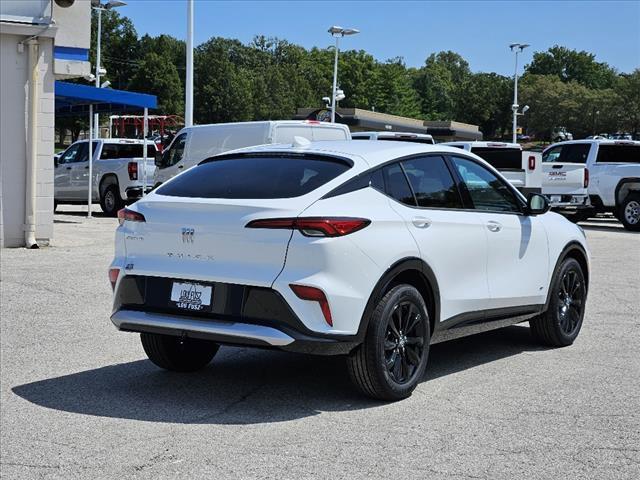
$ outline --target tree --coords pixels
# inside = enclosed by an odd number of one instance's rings
[[[462,122],[479,125],[485,138],[494,138],[502,134],[510,129],[509,125],[512,113],[511,107],[513,90],[512,79],[495,73],[479,73],[468,75],[458,91],[458,98],[456,104],[456,112],[455,119]]]
[[[131,78],[137,69],[139,56],[137,32],[129,18],[123,17],[115,10],[103,10],[102,15],[101,62],[107,71],[105,78],[110,80],[113,88],[126,89]],[[91,45],[90,60],[95,69],[97,42],[97,13],[92,9]]]
[[[529,73],[539,75],[556,75],[563,83],[574,81],[587,87],[599,89],[613,87],[616,81],[616,71],[607,64],[594,61],[596,56],[585,51],[578,51],[555,45],[544,52],[534,52],[532,63],[526,66],[525,70]]]
[[[130,81],[130,89],[151,94],[158,96],[158,111],[163,114],[183,115],[184,111],[184,92],[176,66],[172,63],[167,62],[165,59],[156,53],[151,52],[146,54],[139,67],[136,73]]]
[[[621,75],[619,83],[619,98],[618,103],[620,107],[619,112],[622,120],[621,125],[625,130],[632,132],[636,134],[640,132],[640,68],[635,70],[630,75]]]

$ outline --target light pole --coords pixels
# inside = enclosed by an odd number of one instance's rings
[[[347,28],[343,28],[339,26],[332,26],[327,31],[336,39],[335,48],[334,66],[333,81],[331,101],[331,122],[335,124],[336,103],[337,81],[338,60],[339,52],[339,39],[342,37],[352,35],[359,33],[359,29]]]
[[[186,61],[185,103],[185,126],[188,127],[193,125],[193,30],[194,8],[194,0],[188,0],[187,7],[187,38]]]
[[[509,45],[512,52],[515,52],[515,62],[514,85],[514,98],[512,107],[513,113],[513,134],[512,139],[513,143],[517,143],[517,126],[518,108],[519,108],[517,95],[518,91],[518,53],[522,52],[526,48],[530,46],[529,44],[524,44],[514,43]]]
[[[92,0],[92,6],[98,13],[97,36],[96,61],[95,82],[96,88],[101,88],[100,77],[106,74],[106,70],[101,67],[101,25],[102,11],[120,7],[126,5],[125,2],[118,0],[111,0],[103,4],[100,0]],[[95,137],[99,138],[99,113],[94,113]]]

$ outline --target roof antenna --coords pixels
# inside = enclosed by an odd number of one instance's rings
[[[295,148],[306,148],[310,146],[311,142],[310,140],[304,137],[298,136],[294,136],[293,139],[292,147]]]

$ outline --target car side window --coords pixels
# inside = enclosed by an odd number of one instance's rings
[[[386,194],[404,204],[411,206],[416,206],[415,198],[407,180],[406,176],[399,163],[395,163],[382,168]]]
[[[452,208],[463,208],[462,201],[456,184],[442,156],[428,156],[426,157],[413,159],[401,162],[408,178],[416,198],[417,203],[419,207]]]
[[[542,162],[558,162],[562,152],[562,146],[558,146],[553,148],[552,148],[544,152],[542,156]]]
[[[66,164],[75,162],[81,152],[81,148],[80,147],[84,144],[80,143],[76,143],[78,144],[71,145],[61,156],[58,161],[59,164]]]
[[[452,156],[451,159],[454,164],[468,191],[475,209],[478,210],[498,212],[521,212],[521,207],[520,203],[505,183],[493,173],[477,163],[471,160],[465,158]]]
[[[168,150],[163,153],[163,164],[168,167],[176,164],[182,160],[184,152],[187,136],[186,132],[176,137]]]

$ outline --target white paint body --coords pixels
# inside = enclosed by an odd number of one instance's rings
[[[302,121],[261,121],[259,122],[244,122],[220,124],[202,125],[186,127],[179,131],[168,150],[174,148],[179,143],[181,135],[185,136],[184,152],[180,161],[171,165],[157,168],[154,175],[153,185],[159,185],[185,170],[212,156],[237,149],[266,144],[272,144],[291,143],[295,135],[313,141],[336,140],[347,140],[351,138],[347,125]]]
[[[610,140],[589,139],[561,142],[550,146],[543,151],[544,167],[543,193],[550,197],[554,206],[588,204],[588,199],[590,195],[598,196],[605,208],[614,209],[622,202],[630,189],[640,191],[640,142],[627,140]],[[630,163],[621,161],[603,162],[598,162],[598,154],[601,146],[634,146],[638,148],[638,157],[635,163]],[[583,161],[577,163],[565,162],[553,159],[560,149],[567,145],[588,145],[588,150]],[[554,196],[561,194],[572,196],[570,202],[564,202],[554,201]],[[587,170],[589,177],[588,188],[584,187]],[[622,182],[623,186],[618,188]]]
[[[131,189],[141,189],[143,185],[143,169],[144,161],[143,157],[103,159],[100,158],[105,144],[142,144],[143,140],[117,139],[93,139],[94,146],[92,172],[92,195],[93,201],[100,201],[100,185],[106,176],[115,176],[122,200],[126,200]],[[70,202],[87,201],[89,181],[89,162],[87,160],[82,162],[74,162],[66,164],[58,164],[54,169],[54,200],[61,202]],[[150,155],[146,161],[146,179],[152,179],[155,170],[154,158]],[[138,175],[137,180],[133,180],[129,177],[128,166],[130,162],[135,162],[139,165],[137,169]],[[73,144],[57,158],[62,159],[67,150],[78,144],[89,143],[88,140],[81,140]],[[157,151],[154,142],[146,141],[148,146],[153,145],[153,151]],[[152,185],[147,180],[147,189]]]
[[[371,186],[340,195],[322,198],[348,180],[379,165],[410,155],[441,153],[463,155],[480,163],[496,175],[500,174],[479,158],[451,147],[400,142],[346,141],[312,143],[306,148],[278,145],[253,148],[244,151],[273,152],[291,152],[338,156],[353,162],[352,168],[312,192],[295,198],[266,200],[207,199],[166,196],[154,191],[129,208],[144,215],[146,223],[125,221],[117,230],[115,256],[111,267],[121,269],[120,282],[124,275],[141,275],[269,287],[279,292],[308,329],[314,332],[350,335],[357,332],[366,305],[377,282],[393,264],[407,258],[422,259],[432,270],[439,285],[441,308],[440,322],[464,313],[487,309],[544,304],[556,263],[564,247],[571,242],[578,242],[587,250],[582,230],[554,212],[532,217],[524,214],[483,212],[474,210],[408,207]],[[309,237],[296,230],[252,229],[244,227],[249,222],[260,218],[297,217],[354,217],[371,219],[370,226],[345,236],[330,238]],[[333,326],[328,325],[317,302],[300,300],[288,286],[292,283],[320,288],[326,294],[333,317]],[[196,241],[185,245],[180,232],[182,227],[194,228]]]

